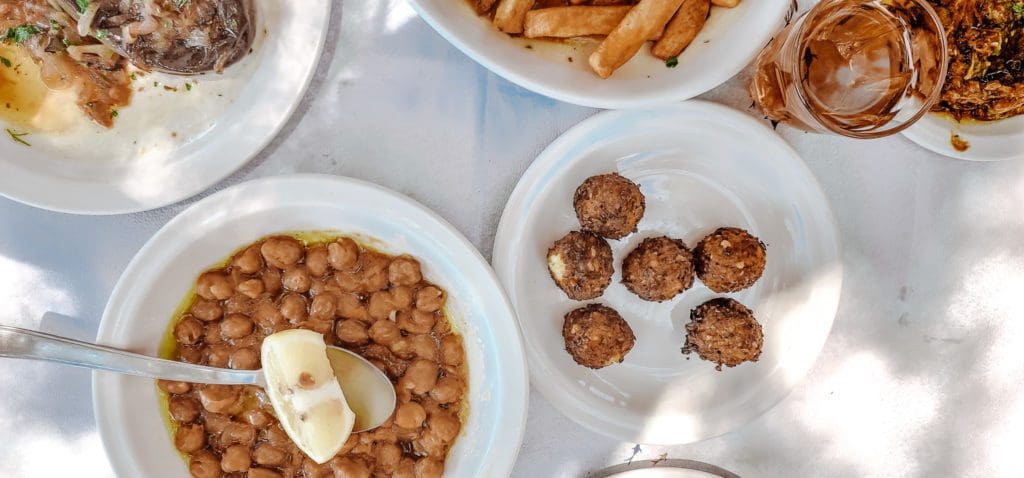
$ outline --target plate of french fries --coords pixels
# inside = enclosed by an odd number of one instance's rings
[[[750,62],[782,25],[793,0],[409,0],[420,16],[456,47],[493,72],[532,91],[563,101],[584,106],[613,109],[645,106],[691,98],[711,89],[732,77]]]

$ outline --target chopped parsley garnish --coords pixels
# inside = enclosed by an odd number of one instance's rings
[[[135,81],[137,78],[136,72],[135,74],[134,72],[130,74],[130,79],[133,81]]]
[[[158,87],[159,86],[159,82],[158,81],[154,81],[153,84],[154,87]]]
[[[23,137],[29,134],[28,132],[21,133],[17,133],[13,130],[9,128],[5,129],[5,130],[11,138],[15,142],[31,147],[31,144],[24,140]]]
[[[1012,11],[1017,14],[1021,14],[1024,13],[1024,3],[1016,3],[1012,5]]]
[[[106,39],[109,35],[109,31],[105,29],[98,29],[96,33],[96,38],[101,40]]]
[[[665,63],[666,67],[670,68],[674,68],[678,65],[678,61],[677,57],[673,56],[673,57],[668,58]]]
[[[3,64],[3,66],[10,68],[12,67],[12,64],[10,60],[5,57],[1,56],[0,57],[0,64]]]
[[[110,116],[112,117],[110,118],[115,118],[119,116],[119,114],[118,110],[112,110]]]
[[[183,8],[186,4],[188,4],[190,0],[174,0],[179,10]]]
[[[187,91],[191,91],[192,90],[192,86],[191,83],[185,83],[185,87]]]
[[[31,36],[40,32],[36,26],[32,25],[21,25],[13,28],[9,28],[2,39],[6,42],[10,42],[23,43],[28,40]]]
[[[90,5],[90,0],[76,0],[76,3],[78,8],[80,12],[85,12],[85,11]]]

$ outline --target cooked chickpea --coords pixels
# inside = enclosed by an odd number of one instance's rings
[[[181,346],[178,352],[180,360],[187,363],[196,364],[202,364],[205,357],[202,347],[197,346],[195,347]]]
[[[325,245],[317,245],[309,248],[306,253],[306,258],[305,265],[310,274],[314,277],[323,277],[329,270],[330,265],[328,259],[328,251]]]
[[[452,366],[456,366],[462,363],[464,354],[461,339],[455,335],[445,335],[440,342],[440,351],[441,363]]]
[[[463,385],[462,380],[454,376],[446,376],[438,380],[436,385],[429,393],[430,397],[439,403],[444,404],[452,403],[460,399],[463,394]]]
[[[457,436],[461,427],[459,420],[450,413],[446,412],[439,412],[431,415],[427,422],[427,428],[437,435],[440,438],[447,443],[451,443]]]
[[[408,402],[399,406],[396,411],[394,421],[397,426],[408,429],[420,428],[426,419],[426,413],[422,406],[415,402]]]
[[[337,306],[337,299],[333,293],[327,292],[314,296],[311,302],[309,315],[311,319],[322,320],[330,320],[334,318]]]
[[[423,458],[417,461],[415,467],[416,478],[442,478],[444,467],[442,462],[433,458],[427,457],[428,458]]]
[[[376,320],[388,319],[392,312],[400,308],[394,304],[391,291],[379,291],[373,293],[370,297],[367,307],[367,311],[370,317]]]
[[[337,457],[331,460],[330,465],[334,473],[335,478],[369,478],[371,475],[369,468],[363,463],[354,459],[346,457]]]
[[[225,315],[237,313],[248,315],[255,309],[257,302],[245,295],[237,292],[224,302]]]
[[[234,445],[227,448],[224,452],[221,461],[221,468],[225,473],[242,472],[247,471],[251,465],[251,461],[249,453],[249,447],[244,445]]]
[[[434,313],[424,312],[417,309],[411,310],[404,310],[399,313],[397,319],[397,323],[401,329],[413,334],[422,334],[429,333],[434,326],[437,318]]]
[[[282,289],[282,279],[281,270],[274,268],[264,268],[260,274],[260,278],[264,285],[264,292],[271,294],[276,294]]]
[[[359,297],[353,294],[348,293],[344,293],[337,296],[336,315],[341,318],[358,320],[366,322],[370,320],[367,309],[362,303]]]
[[[433,362],[437,360],[437,342],[435,338],[428,334],[422,334],[420,335],[412,335],[408,337],[413,354],[419,358],[426,359]]]
[[[236,255],[232,261],[232,265],[241,272],[247,274],[253,274],[259,271],[263,267],[263,262],[259,247],[253,245]]]
[[[422,279],[420,263],[413,258],[404,256],[394,259],[389,266],[389,281],[392,285],[401,286],[410,286],[419,283]]]
[[[391,476],[391,478],[415,478],[415,461],[412,459],[407,457],[401,459]]]
[[[264,292],[265,286],[261,279],[250,279],[240,282],[236,287],[236,291],[250,298],[254,299],[259,297]]]
[[[362,278],[360,292],[369,293],[384,289],[388,286],[388,268],[390,263],[390,259],[382,254],[370,251],[363,254],[360,259],[362,263],[362,268],[360,274]]]
[[[275,447],[282,449],[287,449],[294,444],[283,429],[278,423],[268,428],[264,428],[261,432],[261,441],[264,441]]]
[[[222,446],[227,446],[237,444],[250,445],[254,442],[256,435],[256,431],[254,427],[246,423],[236,422],[232,422],[226,426],[222,432],[220,441]]]
[[[298,325],[301,328],[315,331],[325,336],[325,342],[329,345],[333,345],[333,341],[332,332],[335,327],[335,322],[332,320],[308,320]]]
[[[220,344],[224,342],[224,338],[221,332],[221,322],[215,322],[208,324],[209,326],[204,329],[204,336],[202,340],[205,344],[210,345]]]
[[[177,323],[174,329],[174,334],[177,341],[182,344],[189,345],[196,344],[205,334],[204,325],[198,320],[190,316],[186,316]]]
[[[230,352],[229,359],[229,368],[240,370],[254,370],[258,368],[259,364],[259,354],[254,347],[241,347]]]
[[[417,309],[426,312],[433,312],[439,310],[443,305],[445,301],[445,293],[440,289],[433,286],[427,286],[418,290],[415,295],[415,303]]]
[[[236,339],[244,337],[253,332],[254,328],[254,323],[248,316],[236,313],[228,315],[220,324],[221,335],[226,339]]]
[[[245,476],[248,478],[282,478],[282,474],[276,471],[270,469],[262,468],[250,468]]]
[[[337,322],[335,331],[338,338],[343,344],[352,346],[365,344],[369,339],[366,325],[359,321],[350,319],[345,319]]]
[[[189,462],[189,473],[194,478],[219,478],[221,475],[220,461],[212,452],[205,450],[192,453]]]
[[[402,451],[400,446],[395,443],[380,443],[376,450],[376,466],[387,473],[393,473],[395,469],[398,465],[402,457]]]
[[[304,252],[304,247],[299,241],[291,237],[283,236],[276,236],[266,240],[260,248],[260,252],[267,263],[279,269],[286,269],[298,263],[302,259]]]
[[[197,280],[196,287],[196,291],[199,296],[205,299],[212,300],[227,300],[234,292],[234,285],[228,276],[220,272],[210,271],[202,273]]]
[[[231,417],[228,415],[220,413],[207,413],[203,418],[203,424],[204,428],[208,434],[215,435],[223,432],[226,427],[232,423]]]
[[[418,438],[414,439],[412,443],[414,449],[417,453],[422,455],[443,456],[446,449],[446,443],[435,433],[429,429],[425,429]]]
[[[401,380],[401,384],[402,388],[411,390],[417,395],[426,393],[435,386],[437,380],[438,368],[436,363],[428,360],[417,359],[409,366]]]
[[[193,398],[181,396],[171,396],[168,402],[168,409],[169,413],[173,419],[181,423],[190,423],[194,421],[199,417],[201,409],[200,403]]]
[[[266,412],[260,409],[252,409],[244,412],[244,417],[247,422],[257,428],[265,428],[271,423],[272,417]]]
[[[390,344],[389,348],[394,355],[404,360],[407,360],[415,357],[415,352],[413,349],[412,342],[406,337],[402,337]]]
[[[212,412],[221,413],[230,411],[237,403],[240,396],[239,390],[237,387],[226,385],[206,385],[199,393],[200,399],[205,409]]]
[[[175,434],[174,440],[176,448],[181,451],[187,453],[194,452],[204,447],[206,443],[206,436],[202,426],[197,424],[187,424],[179,426]]]
[[[285,270],[282,276],[282,284],[285,289],[293,292],[304,293],[308,291],[312,283],[312,279],[306,268],[299,266],[295,266]]]
[[[382,345],[389,346],[401,338],[401,332],[397,324],[389,320],[378,320],[371,325],[368,331],[369,337],[375,342]]]
[[[280,449],[268,444],[261,444],[254,450],[253,455],[255,462],[261,465],[280,466],[288,459],[288,453]]]
[[[230,360],[230,349],[228,346],[220,345],[209,345],[203,349],[205,354],[204,360],[205,364],[212,367],[227,368]]]
[[[223,309],[217,301],[198,298],[191,306],[190,311],[191,315],[203,321],[209,322],[220,319],[223,314]]]
[[[289,293],[282,298],[279,308],[282,315],[292,324],[296,324],[305,320],[307,316],[307,306],[305,298],[301,295],[293,293]]]
[[[341,238],[336,241],[327,245],[328,257],[328,261],[331,267],[338,271],[351,271],[357,263],[359,254],[359,247],[352,239],[346,238]]]
[[[253,318],[255,322],[265,329],[274,330],[275,326],[281,325],[285,320],[272,302],[266,301],[262,301],[257,306],[254,312]]]

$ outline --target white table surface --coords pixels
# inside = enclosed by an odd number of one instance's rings
[[[803,133],[779,127],[780,134],[798,150],[822,184],[836,214],[844,243],[845,285],[836,323],[816,366],[786,400],[753,423],[724,436],[686,446],[640,447],[635,459],[666,457],[706,461],[747,477],[917,477],[1020,476],[1019,449],[1024,440],[1024,162],[973,163],[950,160],[931,154],[900,137],[866,142]],[[596,111],[560,103],[532,94],[486,71],[440,38],[400,0],[348,0],[336,10],[328,51],[304,105],[275,142],[244,169],[216,186],[217,190],[252,178],[296,172],[332,173],[364,179],[404,192],[442,214],[489,257],[501,209],[521,173],[551,140]],[[79,217],[42,211],[0,198],[0,322],[92,339],[107,296],[129,259],[160,226],[196,199],[148,213],[111,217]],[[91,412],[89,373],[56,365],[0,361],[0,477],[111,476]],[[568,421],[535,392],[530,397],[528,425],[514,477],[579,476],[629,459],[636,445],[605,438]],[[704,96],[755,115],[745,92],[745,74]],[[47,310],[77,319],[40,321]]]

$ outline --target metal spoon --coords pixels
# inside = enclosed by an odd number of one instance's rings
[[[157,358],[44,333],[0,324],[0,357],[40,360],[149,378],[207,384],[253,385],[265,388],[266,384],[262,370],[236,370],[196,365]],[[327,355],[347,401],[355,415],[354,433],[378,427],[389,418],[395,409],[396,399],[394,386],[384,373],[362,357],[342,348],[327,346]]]

